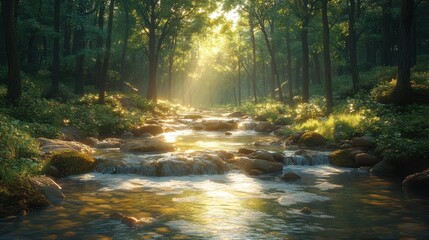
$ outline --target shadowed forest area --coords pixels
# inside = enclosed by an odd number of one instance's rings
[[[0,56],[0,239],[27,238],[36,234],[42,239],[91,238],[251,239],[360,238],[429,238],[429,92],[429,2],[422,0],[284,0],[280,1],[242,0],[52,0],[1,0]],[[325,218],[335,221],[338,229],[325,224]],[[380,216],[388,212],[389,221]],[[308,223],[299,220],[307,216]]]

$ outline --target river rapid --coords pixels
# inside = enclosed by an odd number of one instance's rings
[[[366,171],[329,166],[327,152],[313,152],[312,160],[295,154],[296,150],[288,149],[281,146],[255,146],[254,142],[268,142],[278,140],[274,136],[240,128],[227,137],[224,132],[194,131],[180,124],[171,122],[169,126],[178,130],[163,134],[165,141],[174,143],[182,155],[198,151],[210,151],[223,150],[235,152],[242,147],[282,152],[286,156],[282,172],[294,172],[303,178],[294,182],[286,182],[280,179],[278,174],[274,174],[252,177],[233,169],[223,174],[154,177],[145,175],[141,162],[171,157],[174,153],[160,154],[139,154],[123,153],[118,149],[98,149],[95,155],[99,159],[120,159],[123,164],[114,171],[107,167],[99,167],[96,172],[66,178],[58,180],[66,197],[62,203],[40,211],[31,212],[25,216],[0,220],[0,239],[429,239],[429,200],[405,194],[399,181],[372,176]],[[131,225],[112,217],[117,212],[139,219],[141,224]],[[207,119],[227,120],[224,115],[209,112],[201,114]],[[310,214],[302,213],[303,208],[312,209]],[[240,120],[242,125],[252,120]],[[175,175],[173,169],[169,175]]]

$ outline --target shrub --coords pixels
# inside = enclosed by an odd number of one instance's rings
[[[59,176],[62,177],[79,174],[86,173],[92,170],[94,166],[95,160],[93,157],[79,152],[73,151],[66,151],[62,152],[53,154],[50,159],[48,165],[53,166],[57,168],[59,172]]]

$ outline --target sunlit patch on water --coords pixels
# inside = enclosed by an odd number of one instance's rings
[[[307,192],[301,191],[302,192],[298,192],[290,193],[286,194],[277,199],[278,203],[284,206],[290,206],[299,203],[308,203],[316,201],[327,201],[331,199],[328,197],[323,196]]]

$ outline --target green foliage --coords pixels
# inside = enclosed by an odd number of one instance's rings
[[[94,166],[95,160],[93,157],[79,152],[73,151],[65,151],[58,153],[54,153],[49,160],[48,165],[55,166],[59,171],[60,177],[64,177],[72,175],[80,174],[88,172],[92,170]]]
[[[269,99],[266,102],[255,105],[251,102],[247,102],[242,105],[238,110],[244,112],[249,115],[254,116],[254,118],[260,121],[267,121],[274,122],[278,119],[282,117],[287,117],[287,107],[283,104],[279,102]]]
[[[5,181],[13,179],[17,175],[25,175],[32,172],[37,169],[39,162],[36,160],[39,155],[39,147],[38,142],[34,139],[26,132],[19,127],[20,124],[18,120],[13,121],[6,116],[0,115],[0,180]]]
[[[294,111],[295,111],[295,120],[301,122],[311,119],[324,116],[326,115],[325,100],[320,97],[316,97],[311,99],[309,103],[304,103],[298,104]]]

